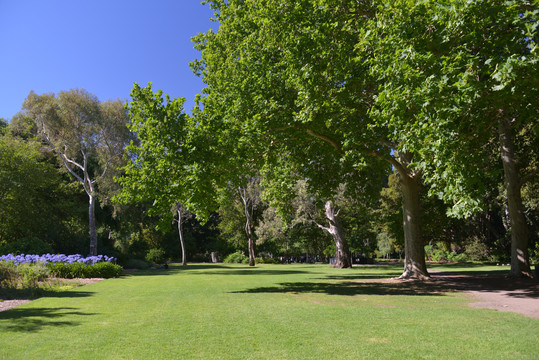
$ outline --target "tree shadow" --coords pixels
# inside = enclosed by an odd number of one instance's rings
[[[472,273],[471,274],[459,272],[436,273],[431,279],[441,286],[459,291],[496,292],[502,292],[508,296],[518,298],[530,298],[539,299],[539,281],[536,279],[516,279],[506,276],[506,271],[491,271],[482,274]]]
[[[88,313],[77,311],[73,308],[69,307],[63,308],[15,308],[0,313],[0,331],[23,332],[35,332],[47,327],[66,326],[75,326],[80,325],[80,322],[70,320],[68,321],[60,319],[66,316],[86,316],[97,315],[94,313]]]
[[[222,271],[218,271],[202,272],[198,274],[203,275],[270,275],[279,276],[283,275],[306,274],[318,274],[315,272],[310,271],[294,270],[273,270],[275,269],[268,270],[253,268],[249,268],[247,269],[237,269]],[[195,275],[195,273],[189,275]]]
[[[474,276],[462,275],[443,275],[437,274],[427,281],[405,281],[388,279],[387,274],[346,275],[349,280],[353,279],[358,281],[326,282],[289,282],[270,287],[260,287],[238,291],[234,293],[291,293],[295,294],[306,293],[315,293],[331,295],[351,296],[358,295],[396,295],[419,296],[436,296],[465,291],[498,292],[504,292],[505,295],[517,298],[528,298],[539,299],[539,284],[537,280],[521,279],[512,279],[496,274],[474,274]],[[342,280],[345,276],[329,276],[320,280],[333,279]]]
[[[56,298],[83,297],[88,297],[93,295],[93,292],[87,291],[73,290],[73,289],[61,291],[63,290],[56,291],[44,289],[41,288],[32,290],[32,289],[9,288],[0,289],[0,299],[7,300],[34,300],[39,298],[50,297]]]
[[[242,267],[237,264],[230,265],[224,264],[189,264],[185,266],[178,264],[170,264],[168,269],[150,269],[140,270],[124,276],[160,276],[173,275],[185,272],[189,272],[189,275],[275,275],[310,274],[317,274],[316,272],[290,269],[282,270],[275,268],[267,269],[255,266],[256,267]]]
[[[348,282],[334,283],[312,282],[298,282],[296,283],[281,283],[277,286],[271,287],[262,287],[238,291],[233,293],[291,293],[295,294],[306,293],[315,293],[331,295],[353,296],[358,295],[392,295],[425,296],[442,295],[451,290],[434,283],[426,282]]]
[[[328,275],[318,279],[321,280],[350,280],[348,281],[355,280],[366,280],[383,279],[387,279],[398,276],[403,272],[385,272],[383,273],[375,273],[359,274],[337,275]]]

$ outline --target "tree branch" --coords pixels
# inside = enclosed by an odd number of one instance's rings
[[[72,175],[85,187],[85,191],[86,189],[86,188],[84,184],[84,180],[71,168],[70,163],[78,164],[68,159],[65,154],[61,153],[60,152],[60,156],[64,163],[67,169],[70,173]]]
[[[311,129],[307,129],[306,132],[310,135],[320,139],[326,142],[336,149],[339,153],[340,155],[344,155],[345,154],[342,150],[341,146],[339,142],[325,135],[324,135],[317,133]]]

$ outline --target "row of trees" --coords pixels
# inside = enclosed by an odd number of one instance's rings
[[[222,232],[231,234],[226,219],[234,207],[241,212],[250,265],[254,265],[257,245],[298,243],[302,231],[323,230],[333,239],[337,267],[350,267],[349,248],[361,249],[360,243],[401,245],[406,258],[402,278],[428,278],[424,243],[460,244],[474,234],[492,245],[510,233],[511,275],[531,276],[529,257],[530,239],[537,237],[537,206],[538,92],[537,5],[527,1],[438,2],[322,0],[305,2],[233,0],[209,1],[220,29],[193,38],[202,57],[191,65],[206,85],[191,116],[184,114],[183,99],[173,99],[136,84],[124,111],[118,102],[99,103],[95,97],[78,90],[55,95],[28,95],[22,115],[71,176],[80,182],[89,200],[91,252],[96,252],[95,199],[100,193],[115,190],[111,169],[123,166],[116,179],[121,188],[113,202],[126,208],[146,209],[166,232],[176,214],[181,244],[183,213],[191,212],[204,223],[218,210]],[[302,250],[313,249],[316,242],[309,240]],[[119,159],[127,143],[125,165]]]
[[[431,186],[430,192],[451,204],[454,216],[467,216],[479,210],[486,180],[499,174],[497,164],[501,162],[512,239],[511,275],[531,276],[528,252],[529,236],[521,193],[522,187],[535,171],[537,142],[538,55],[537,4],[528,1],[426,2],[392,1],[324,1],[296,2],[209,1],[220,24],[218,31],[199,35],[195,40],[203,57],[192,65],[208,86],[199,101],[200,113],[194,113],[201,127],[219,132],[221,142],[243,156],[230,157],[239,160],[261,160],[266,169],[288,162],[305,177],[316,180],[323,171],[337,177],[352,176],[366,167],[377,170],[386,162],[398,172],[402,191],[405,250],[405,268],[401,278],[427,278],[420,210],[421,185]],[[321,183],[321,188],[334,193],[340,180]],[[493,147],[498,153],[494,159]]]

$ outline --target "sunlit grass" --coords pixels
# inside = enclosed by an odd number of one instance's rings
[[[220,359],[482,359],[536,359],[539,352],[539,321],[519,315],[469,307],[466,295],[413,283],[375,283],[369,282],[398,275],[402,272],[401,265],[368,266],[349,269],[333,269],[325,265],[259,265],[253,269],[243,265],[192,265],[185,268],[173,266],[168,270],[151,270],[117,279],[106,280],[35,301],[0,314],[0,359],[55,359],[59,358],[94,359]],[[439,266],[440,271],[469,271],[471,267]],[[486,270],[476,266],[473,271]]]

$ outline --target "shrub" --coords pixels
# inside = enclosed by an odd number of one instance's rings
[[[75,278],[84,278],[84,273],[85,263],[74,262],[72,263],[51,263],[47,264],[52,274],[57,277],[62,278],[66,278],[70,279]]]
[[[0,261],[0,288],[5,287],[11,287],[11,283],[12,284],[18,276],[17,267],[11,260],[10,262]]]
[[[7,262],[5,261],[0,261],[0,293],[4,293],[4,297],[8,293],[10,289],[21,289],[28,292],[31,297],[37,296],[40,290],[40,281],[47,279],[49,275],[49,271],[43,262],[35,263],[32,264],[28,263],[17,265],[12,261]]]
[[[467,261],[467,259],[466,254],[462,253],[450,252],[447,257],[448,261],[459,262],[463,262]]]
[[[476,237],[471,237],[465,245],[465,252],[464,252],[466,256],[469,261],[491,261],[494,259],[491,255],[488,247],[480,238]]]
[[[222,261],[225,263],[243,263],[244,260],[247,259],[247,264],[248,262],[248,258],[239,251],[236,252],[231,254],[230,254]]]
[[[62,278],[108,278],[120,276],[123,269],[120,265],[113,264],[109,262],[100,262],[93,264],[87,265],[83,263],[75,262],[71,263],[49,263],[47,266],[53,275]]]
[[[280,264],[280,262],[278,258],[262,257],[256,257],[255,259],[255,263],[258,264]]]
[[[41,255],[54,252],[51,245],[37,238],[33,237],[28,237],[30,238],[25,238],[12,242],[6,244],[0,247],[0,255],[15,254],[13,255],[26,254],[32,254]]]
[[[165,251],[161,249],[157,248],[151,248],[146,255],[145,260],[150,263],[160,264],[165,262]]]
[[[149,268],[149,264],[146,262],[142,260],[138,259],[129,259],[125,264],[125,268],[132,269],[141,269],[139,270],[147,269]]]
[[[108,278],[117,277],[121,275],[123,269],[120,265],[114,264],[107,262],[102,262],[87,266],[85,270],[85,277],[90,278]]]

